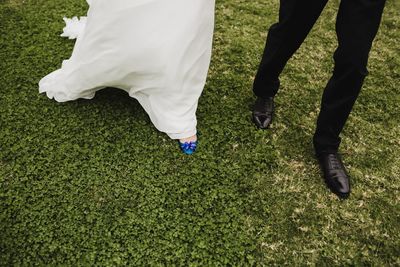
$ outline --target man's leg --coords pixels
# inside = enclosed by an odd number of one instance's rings
[[[279,76],[287,62],[300,46],[317,20],[326,4],[327,0],[280,0],[279,22],[270,27],[263,56],[253,86],[254,93],[257,97],[252,114],[253,120],[257,127],[264,129],[270,125],[274,112],[274,103],[273,99],[279,88]]]
[[[337,153],[340,142],[340,134],[358,96],[362,86],[364,79],[367,74],[367,68],[368,56],[374,39],[378,30],[385,2],[385,0],[342,0],[339,9],[336,26],[339,45],[334,56],[335,62],[335,66],[333,74],[325,89],[322,100],[321,109],[317,123],[317,128],[314,137],[314,147],[323,172],[325,181],[330,189],[341,198],[346,198],[350,193],[350,179],[338,153]]]
[[[256,96],[263,98],[273,97],[277,93],[279,86],[279,76],[287,62],[300,46],[312,28],[327,3],[327,0],[280,0],[279,22],[270,27],[262,59],[254,82],[253,89]]]
[[[321,109],[317,123],[317,128],[314,137],[314,145],[317,153],[336,153],[340,143],[340,139],[339,135],[343,128],[357,98],[361,89],[364,79],[367,74],[367,68],[368,56],[374,39],[377,33],[380,23],[385,3],[385,0],[342,0],[340,6],[337,18],[336,27],[339,45],[334,55],[335,65],[333,75],[325,88],[322,100]]]

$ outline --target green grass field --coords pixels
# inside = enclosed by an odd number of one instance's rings
[[[332,71],[332,54],[336,46],[334,23],[339,1],[331,1],[305,43],[289,63],[282,76],[282,88],[276,99],[278,110],[271,130],[258,131],[250,121],[250,106],[253,100],[251,85],[263,48],[268,27],[277,19],[278,1],[218,0],[217,5],[213,56],[207,84],[198,108],[200,143],[199,151],[191,157],[182,154],[175,143],[154,128],[139,103],[120,90],[108,89],[99,92],[93,100],[82,100],[59,104],[38,93],[38,80],[60,66],[62,60],[69,57],[74,43],[59,36],[63,25],[62,16],[84,15],[87,7],[84,0],[0,0],[0,266],[7,266],[253,266],[287,265],[292,266],[400,266],[400,28],[400,2],[388,0],[381,29],[371,51],[369,67],[370,74],[343,134],[342,153],[352,178],[353,191],[349,200],[341,201],[326,189],[313,154],[312,137],[322,91]]]

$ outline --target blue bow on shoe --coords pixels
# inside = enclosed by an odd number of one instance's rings
[[[198,141],[189,141],[191,142],[187,142],[183,143],[179,142],[180,147],[183,153],[190,155],[194,153],[197,147]]]

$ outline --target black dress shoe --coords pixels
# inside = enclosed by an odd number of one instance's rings
[[[329,189],[338,196],[343,199],[347,198],[350,194],[350,178],[341,160],[340,156],[336,153],[323,153],[318,155],[317,155],[324,178],[325,181]]]
[[[268,128],[272,121],[273,116],[274,112],[274,102],[273,97],[266,98],[266,99],[258,97],[255,102],[253,110],[252,117],[253,121],[258,128],[263,129],[264,129]]]

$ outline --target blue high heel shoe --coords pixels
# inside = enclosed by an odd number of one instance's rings
[[[198,143],[198,141],[193,141],[182,143],[179,140],[179,145],[183,153],[185,153],[187,155],[192,155],[196,150]]]

